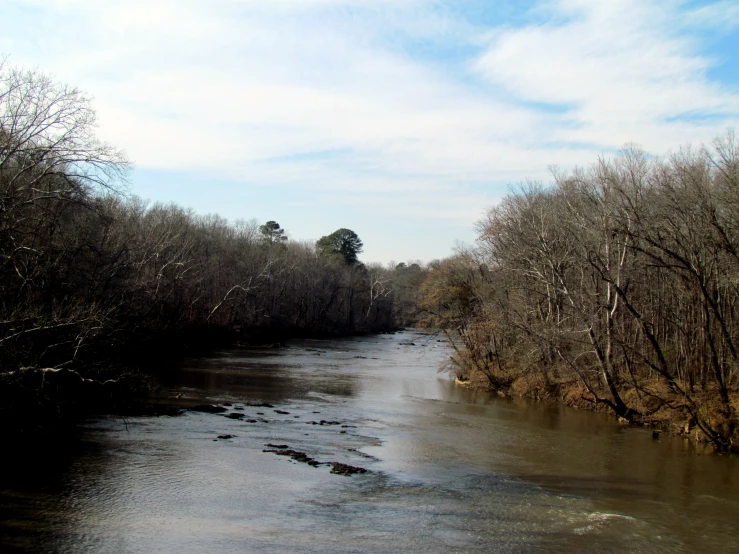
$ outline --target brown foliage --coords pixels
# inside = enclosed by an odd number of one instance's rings
[[[581,397],[593,405],[604,406],[623,418],[636,422],[648,422],[668,410],[692,425],[719,450],[739,451],[739,418],[734,399],[739,387],[737,351],[739,331],[739,143],[731,132],[708,147],[682,150],[662,160],[652,158],[629,146],[614,160],[601,159],[591,167],[556,176],[549,187],[529,182],[489,211],[480,225],[480,245],[476,252],[451,258],[430,274],[424,286],[424,300],[432,315],[428,321],[459,337],[459,367],[508,376],[508,383],[525,377],[542,391],[553,383],[569,383],[567,390],[582,389]]]

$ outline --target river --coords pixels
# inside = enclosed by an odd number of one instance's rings
[[[604,415],[581,412],[551,404],[514,401],[456,387],[450,377],[435,371],[451,352],[440,338],[409,331],[401,333],[330,341],[295,341],[280,349],[235,349],[183,364],[168,374],[161,400],[186,408],[205,403],[231,406],[222,414],[185,410],[181,416],[111,417],[85,419],[75,439],[5,450],[0,490],[2,552],[541,552],[739,552],[739,458],[708,455],[677,438],[652,439],[651,431],[624,427]],[[312,465],[267,450],[303,452],[310,459],[364,468],[367,473],[348,476],[331,473],[332,465]]]

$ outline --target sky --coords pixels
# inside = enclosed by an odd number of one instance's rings
[[[38,69],[91,95],[98,117],[98,136],[125,151],[134,163],[128,192],[152,202],[170,202],[234,220],[278,221],[294,240],[315,240],[342,227],[354,230],[365,243],[361,261],[383,263],[441,258],[451,255],[459,244],[475,244],[475,221],[523,180],[548,181],[551,165],[565,171],[617,153],[628,142],[659,156],[686,144],[701,145],[739,126],[739,1],[629,0],[487,0],[0,0],[0,53],[13,65]]]

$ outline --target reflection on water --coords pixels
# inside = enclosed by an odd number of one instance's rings
[[[173,387],[189,389],[189,398],[200,400],[210,398],[216,401],[227,399],[259,398],[272,403],[279,403],[314,392],[337,396],[356,396],[357,376],[347,371],[342,365],[345,359],[359,360],[359,358],[347,358],[346,352],[325,349],[335,344],[327,342],[321,350],[302,345],[284,349],[258,350],[248,349],[236,350],[222,353],[216,357],[194,361],[184,364],[166,377],[167,384]]]
[[[233,404],[225,415],[188,411],[181,417],[101,418],[86,422],[75,440],[13,447],[0,481],[0,535],[4,551],[135,552],[168,551],[197,552],[638,552],[739,552],[739,459],[701,455],[679,440],[652,440],[649,431],[623,428],[603,415],[573,411],[560,406],[504,400],[488,394],[461,389],[434,370],[448,354],[445,344],[413,332],[337,341],[297,341],[280,350],[235,350],[186,364],[170,374],[162,400],[190,407],[205,402]],[[369,474],[346,477],[331,474],[327,466],[312,467],[262,450],[277,442],[323,462],[336,461],[369,469]],[[228,413],[243,414],[243,419],[228,419]]]

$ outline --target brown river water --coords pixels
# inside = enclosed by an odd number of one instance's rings
[[[181,365],[169,375],[162,399],[186,407],[204,403],[232,404],[223,415],[190,411],[174,416],[85,419],[76,439],[5,450],[0,489],[0,551],[5,552],[475,552],[739,552],[739,458],[706,455],[680,439],[664,437],[654,441],[649,430],[625,428],[604,415],[580,412],[556,405],[508,400],[456,387],[450,377],[436,370],[449,355],[448,346],[434,337],[410,331],[396,334],[328,341],[293,341],[284,349],[235,349]],[[320,462],[339,462],[368,469],[367,474],[333,475],[329,465],[312,466],[268,451],[268,444],[286,445]],[[244,414],[242,419],[224,418],[233,412]]]

